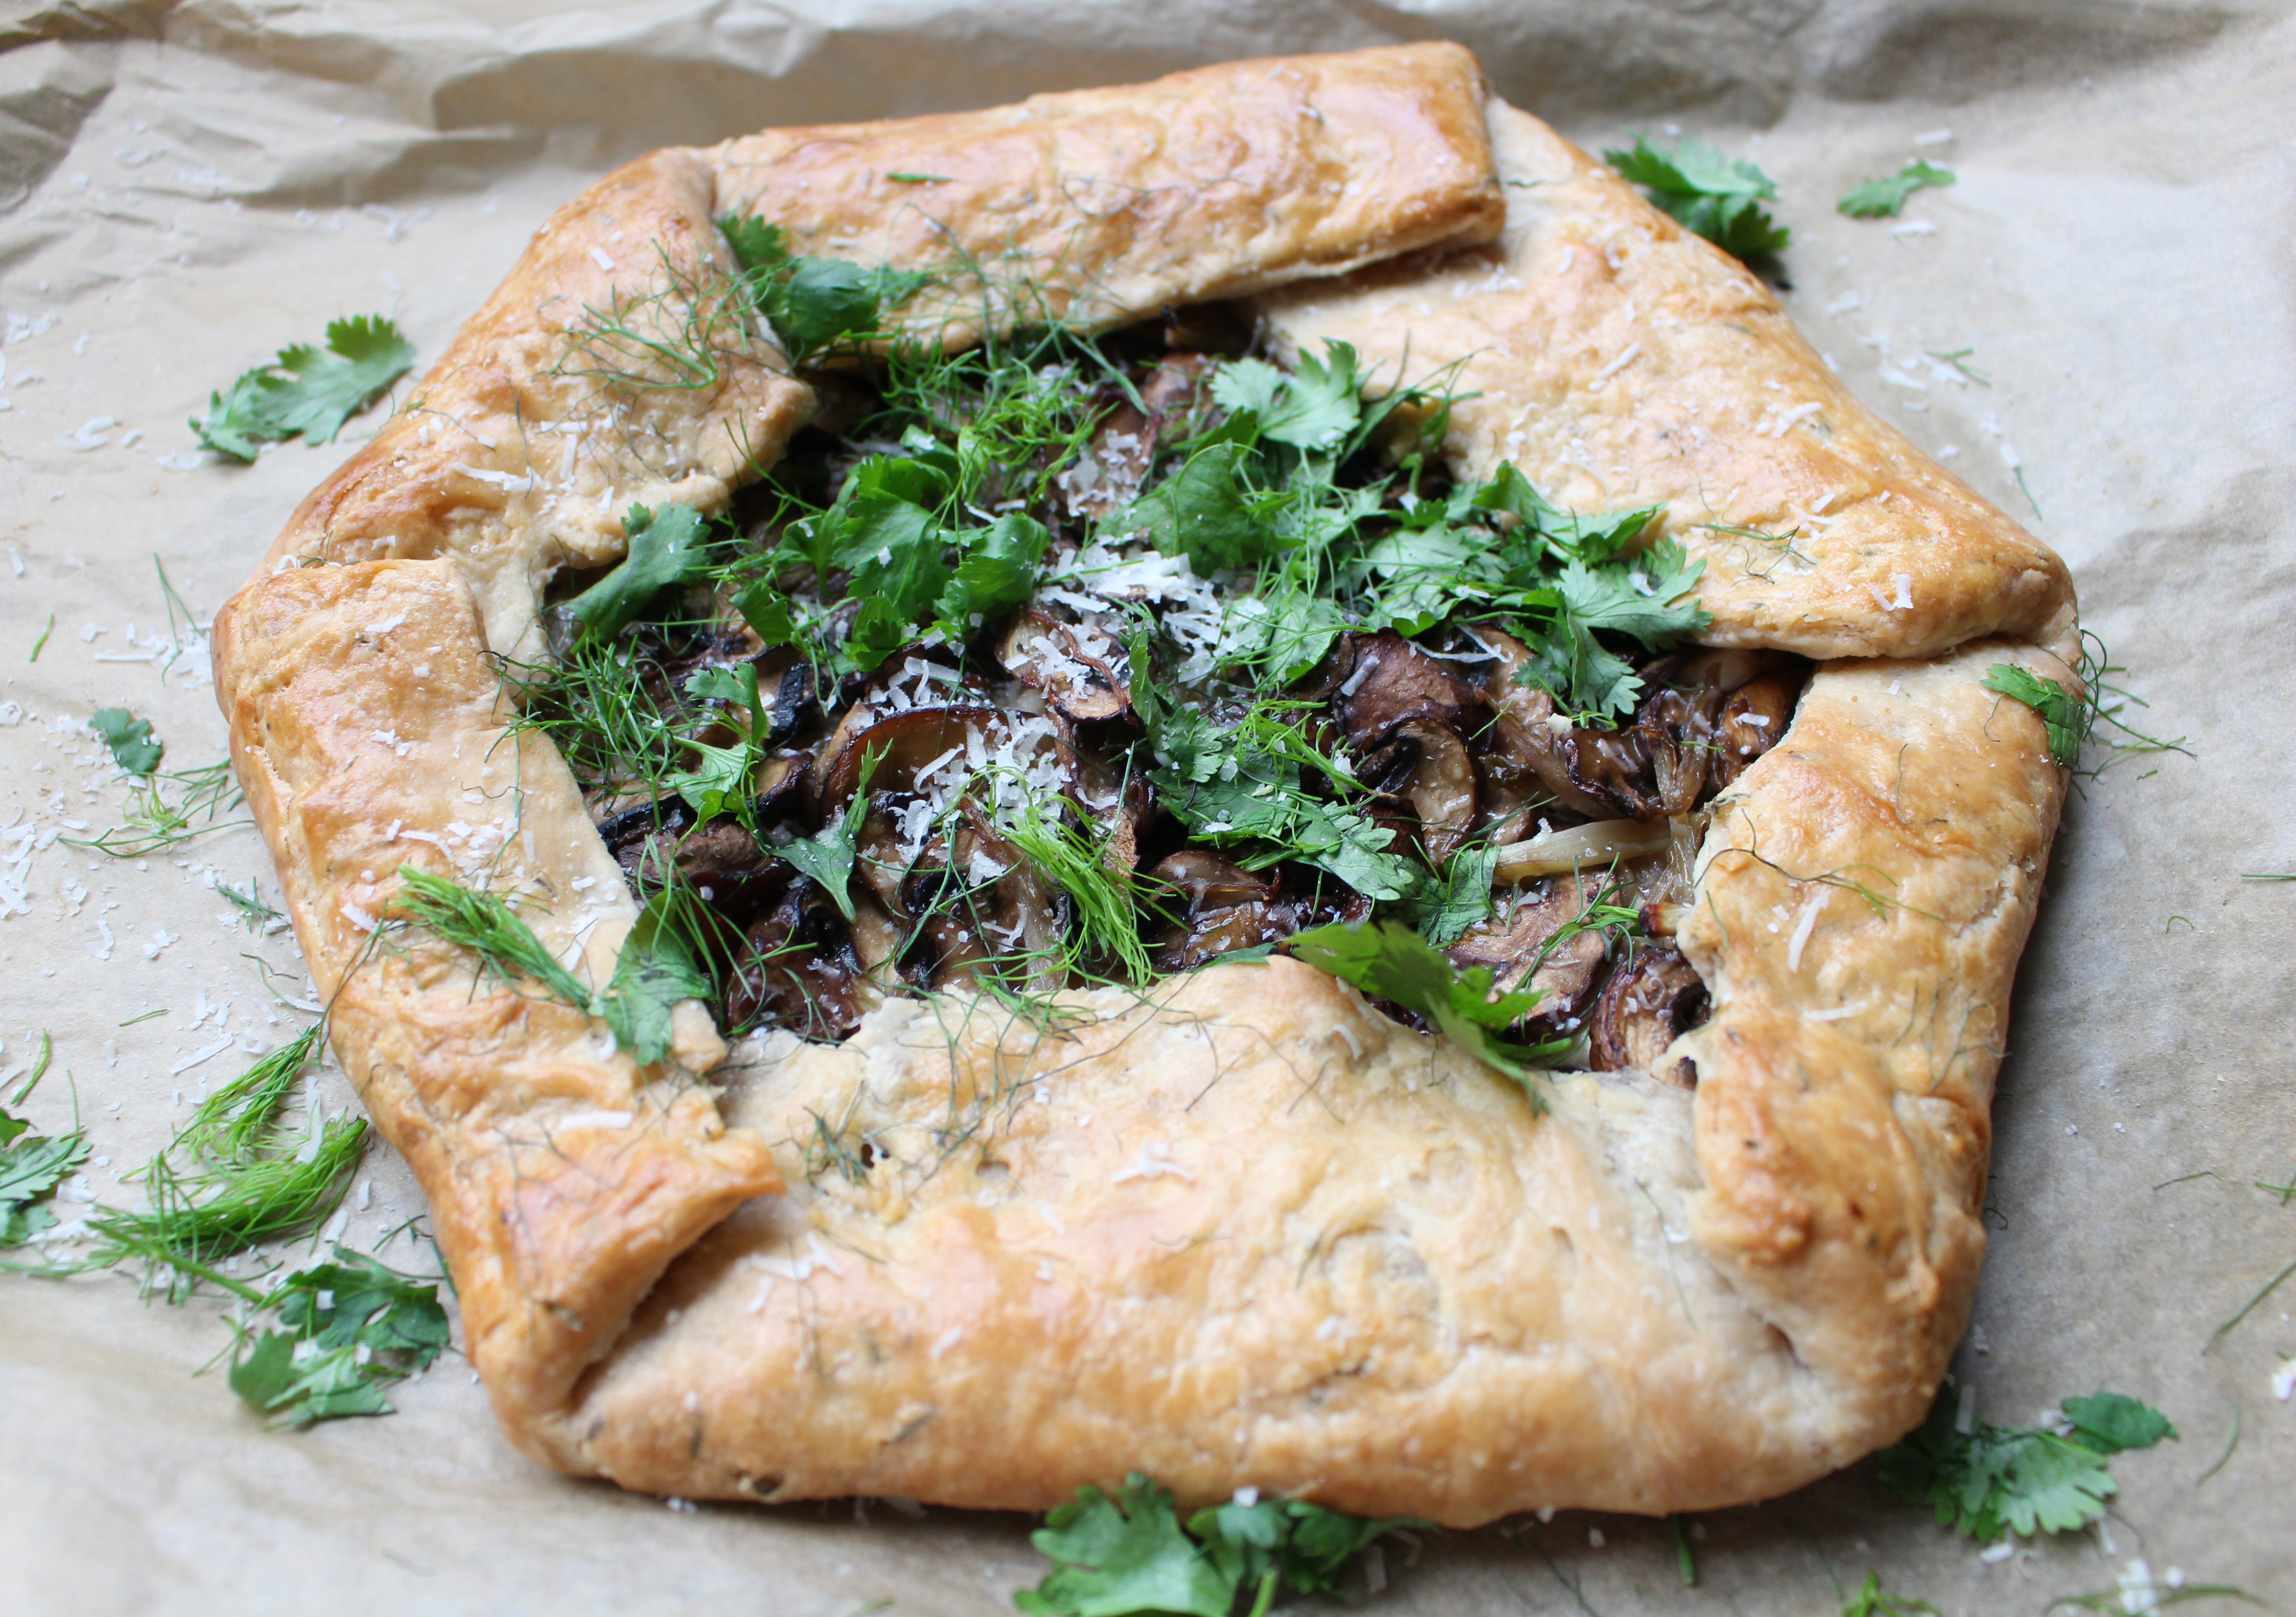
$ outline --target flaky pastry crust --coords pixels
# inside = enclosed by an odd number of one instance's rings
[[[1432,45],[1225,67],[975,114],[768,134],[638,161],[561,212],[389,427],[306,503],[216,632],[218,692],[345,1069],[430,1195],[479,1367],[512,1441],[560,1468],[682,1496],[786,1499],[860,1493],[1032,1510],[1142,1468],[1196,1503],[1248,1486],[1463,1526],[1544,1505],[1665,1513],[1759,1499],[1848,1464],[1918,1420],[1965,1320],[1977,1271],[1992,1075],[2064,784],[2037,716],[1979,685],[1997,661],[2069,678],[2073,599],[2062,563],[1855,402],[1752,279],[1535,120],[1490,100],[1464,52]],[[1456,1047],[1398,1028],[1332,979],[1288,959],[1204,969],[1138,996],[1078,993],[1048,1027],[960,997],[888,1003],[841,1047],[771,1036],[704,1081],[724,1047],[687,1006],[675,1061],[641,1071],[574,1010],[482,981],[450,949],[378,929],[403,859],[521,892],[543,940],[603,982],[633,918],[628,894],[548,742],[514,730],[501,665],[540,661],[539,593],[556,567],[612,560],[628,502],[721,505],[807,418],[811,393],[745,324],[714,325],[715,216],[733,209],[781,222],[800,250],[937,270],[961,294],[901,310],[908,330],[948,341],[1045,313],[1110,326],[1185,300],[1251,296],[1283,343],[1345,338],[1398,380],[1459,364],[1453,460],[1464,475],[1509,462],[1572,505],[1665,502],[1665,529],[1704,559],[1712,641],[1825,657],[1785,736],[1717,801],[1681,942],[1716,1007],[1672,1052],[1696,1063],[1694,1092],[1631,1072],[1558,1076],[1546,1116]],[[598,310],[705,332],[703,374],[619,371]],[[1783,554],[1746,535],[1794,529]]]

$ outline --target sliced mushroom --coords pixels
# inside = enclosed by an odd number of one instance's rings
[[[1780,669],[1757,677],[1728,694],[1714,729],[1710,776],[1712,789],[1718,791],[1730,785],[1743,770],[1783,737],[1807,677],[1798,669]]]
[[[1285,869],[1267,877],[1250,873],[1218,853],[1191,849],[1168,856],[1150,871],[1150,880],[1169,892],[1172,900],[1159,907],[1173,913],[1173,923],[1151,948],[1151,961],[1160,973],[1184,971],[1238,950],[1280,941],[1308,928],[1340,922],[1369,919],[1371,903],[1341,886],[1337,892]]]
[[[1129,708],[1129,669],[1125,650],[1103,620],[1070,623],[1040,608],[1031,607],[1017,613],[1000,646],[1000,661],[1016,679],[1044,693],[1049,702],[1070,718],[1080,721],[1108,719],[1124,712]]]
[[[1565,1033],[1576,1031],[1586,1005],[1597,987],[1608,945],[1600,930],[1584,929],[1555,943],[1555,936],[1582,914],[1594,895],[1587,883],[1563,878],[1531,890],[1510,911],[1465,933],[1444,952],[1462,968],[1487,967],[1494,973],[1494,987],[1505,992],[1526,986],[1541,993],[1534,1019]]]
[[[1549,798],[1572,812],[1602,818],[1613,811],[1611,806],[1585,792],[1572,778],[1565,744],[1571,731],[1567,720],[1558,720],[1552,694],[1540,686],[1515,683],[1517,674],[1532,661],[1529,649],[1513,636],[1488,625],[1475,625],[1472,633],[1495,654],[1492,662],[1482,666],[1481,689],[1495,715],[1482,760],[1486,779],[1505,797],[1520,800],[1533,782]]]
[[[733,973],[727,992],[727,1015],[735,1026],[759,1018],[811,1038],[840,1038],[853,1032],[873,997],[864,981],[866,967],[855,946],[854,932],[829,895],[819,885],[784,865],[778,868],[786,881],[772,907],[745,928],[745,955]]]
[[[1340,659],[1352,663],[1333,695],[1333,713],[1348,742],[1357,751],[1357,776],[1382,794],[1407,805],[1428,858],[1439,865],[1472,828],[1480,805],[1480,787],[1466,737],[1483,726],[1487,707],[1481,693],[1390,629],[1374,636],[1350,635]]]
[[[1589,1030],[1589,1063],[1596,1071],[1637,1070],[1687,1088],[1696,1086],[1695,1065],[1686,1058],[1667,1059],[1666,1053],[1677,1038],[1705,1021],[1710,1005],[1708,989],[1678,950],[1669,945],[1647,946],[1615,972],[1595,1003]]]

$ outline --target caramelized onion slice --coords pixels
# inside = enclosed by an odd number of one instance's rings
[[[1666,821],[1647,824],[1629,819],[1613,819],[1551,832],[1502,849],[1493,874],[1494,882],[1517,882],[1538,876],[1607,864],[1613,858],[1637,859],[1667,852],[1671,837]]]

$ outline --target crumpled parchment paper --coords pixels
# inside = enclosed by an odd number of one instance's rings
[[[1870,1463],[1789,1498],[1692,1523],[1697,1584],[1683,1586],[1668,1523],[1569,1514],[1387,1549],[1379,1611],[1831,1613],[1869,1572],[1950,1613],[2038,1613],[2062,1594],[2220,1581],[2296,1608],[2296,1281],[2214,1335],[2296,1252],[2296,1204],[2269,1190],[2296,1171],[2294,884],[2242,879],[2296,867],[2290,626],[2296,623],[2296,32],[2284,4],[2035,0],[1990,6],[1781,0],[1227,4],[919,0],[284,4],[91,0],[9,7],[0,18],[0,1073],[22,1071],[44,1028],[58,1059],[28,1110],[47,1129],[86,1120],[97,1153],[62,1211],[135,1199],[125,1182],[204,1090],[306,1022],[292,938],[245,932],[209,882],[276,883],[252,831],[224,830],[147,861],[111,861],[65,841],[119,823],[122,786],[81,720],[106,703],[152,717],[176,768],[224,755],[201,636],[168,615],[160,569],[201,624],[349,442],[281,447],[244,470],[201,456],[183,422],[241,370],[346,313],[388,312],[434,357],[553,206],[628,154],[773,126],[968,107],[1231,57],[1447,35],[1478,49],[1499,91],[1592,145],[1680,127],[1756,160],[1780,182],[1795,317],[1862,394],[2066,555],[2136,705],[2123,718],[2190,751],[2115,757],[2071,806],[2024,972],[1997,1118],[1989,1260],[1961,1373],[1988,1419],[2021,1424],[2064,1397],[2109,1386],[2158,1404],[2183,1437],[2113,1465],[2123,1487],[2103,1527],[1985,1558],[1877,1486]],[[63,1283],[0,1277],[0,1609],[17,1613],[358,1612],[997,1613],[1044,1572],[1020,1519],[857,1505],[686,1511],[541,1472],[506,1449],[459,1358],[396,1391],[393,1417],[270,1433],[229,1393],[214,1362],[231,1337],[215,1305],[147,1303],[113,1274]],[[406,1171],[378,1146],[339,1234],[406,1267],[428,1267]],[[1958,172],[1889,222],[1843,219],[1833,200],[1917,154]],[[329,1112],[355,1104],[332,1070],[312,1089]]]

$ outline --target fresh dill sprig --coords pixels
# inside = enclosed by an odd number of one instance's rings
[[[262,898],[258,880],[250,876],[243,891],[219,881],[215,889],[235,910],[248,931],[261,935],[284,923],[286,917]]]
[[[321,1420],[392,1413],[384,1388],[432,1363],[449,1344],[448,1325],[436,1286],[391,1268],[373,1258],[336,1248],[331,1260],[287,1276],[260,1298],[258,1307],[275,1311],[281,1329],[258,1334],[242,1326],[228,1378],[234,1391],[276,1426],[300,1429]]]
[[[1155,974],[1140,928],[1133,873],[1111,863],[1105,841],[1082,827],[1045,815],[1032,800],[1024,800],[1019,818],[1003,833],[1044,875],[1068,894],[1075,907],[1078,933],[1069,965],[1074,971],[1103,958],[1117,964],[1127,983],[1146,984]]]
[[[93,838],[63,838],[68,844],[119,858],[135,858],[168,851],[200,835],[253,823],[250,820],[220,817],[244,801],[230,762],[227,759],[193,770],[143,775],[130,789],[123,806],[124,825],[108,829]]]

